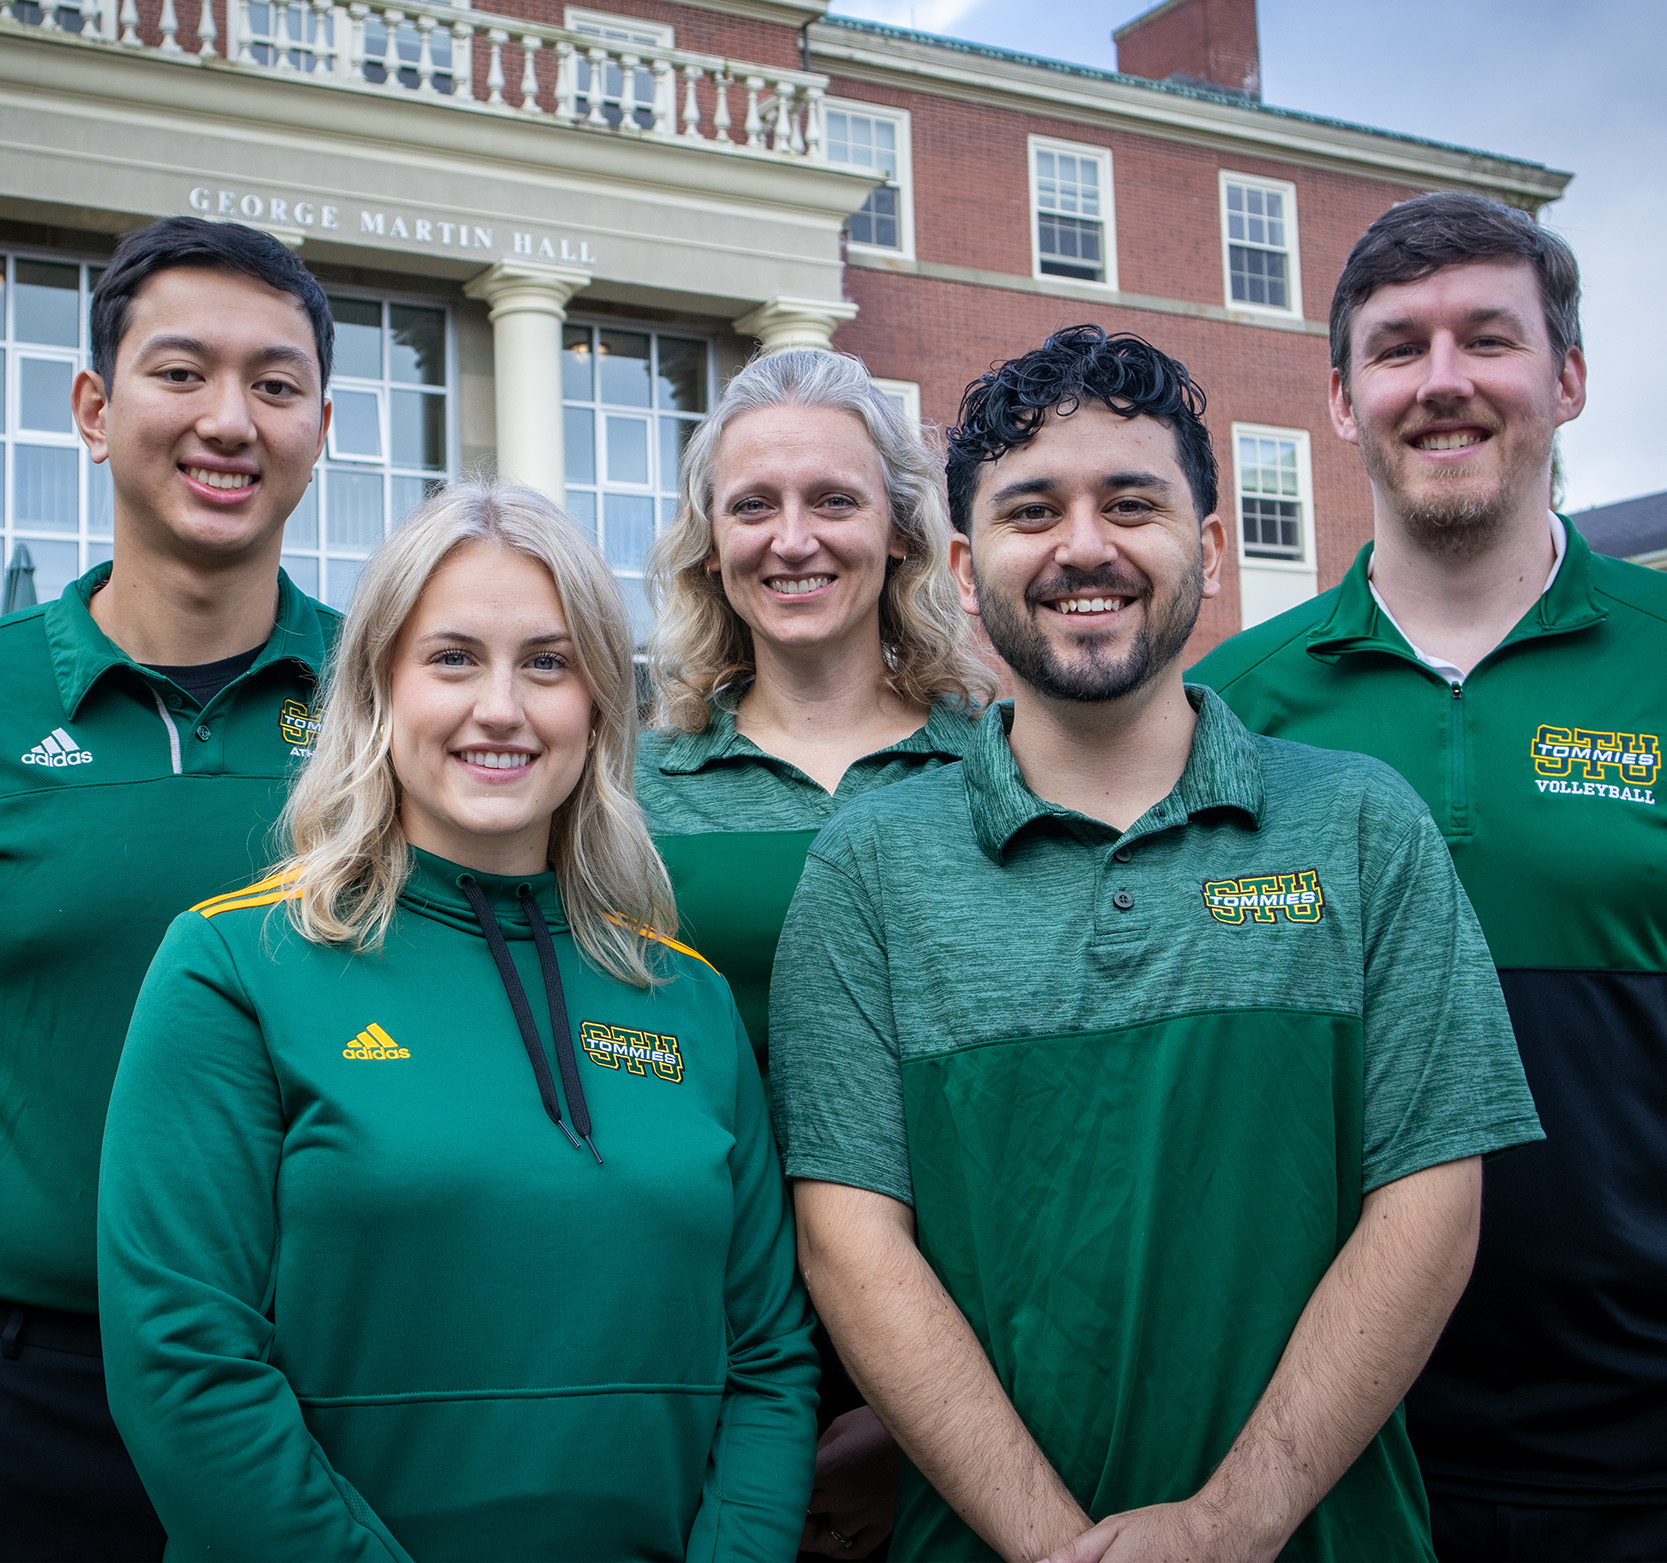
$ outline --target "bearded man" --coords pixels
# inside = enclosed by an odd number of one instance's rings
[[[849,803],[814,842],[777,951],[770,1007],[776,1118],[798,1211],[801,1261],[818,1310],[856,1383],[907,1454],[892,1559],[1214,1559],[1419,1560],[1431,1556],[1424,1498],[1397,1408],[1465,1284],[1479,1220],[1480,1156],[1539,1136],[1485,944],[1428,812],[1405,782],[1376,761],[1252,735],[1211,691],[1183,686],[1179,662],[1205,596],[1216,594],[1224,540],[1202,397],[1183,366],[1138,338],[1070,328],[971,386],[950,439],[951,560],[963,595],[1014,672],[1014,699],[987,712],[962,762]]]
[[[1431,1498],[1436,1548],[1442,1559],[1607,1560],[1667,1557],[1667,806],[1659,782],[1667,710],[1667,576],[1592,553],[1567,518],[1549,512],[1555,430],[1584,407],[1578,268],[1569,247],[1526,214],[1474,195],[1433,194],[1393,207],[1369,227],[1347,261],[1332,304],[1330,406],[1337,435],[1359,448],[1373,494],[1374,534],[1339,587],[1224,644],[1195,669],[1255,731],[1382,758],[1421,793],[1446,841],[1491,947],[1547,1140],[1491,1169],[1476,1276],[1408,1403],[1408,1424]]]

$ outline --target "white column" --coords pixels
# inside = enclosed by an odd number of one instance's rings
[[[504,479],[535,487],[560,504],[564,495],[563,409],[561,371],[562,331],[567,301],[592,281],[589,270],[508,259],[497,262],[466,284],[465,293],[488,303],[494,331],[495,386],[498,471]]]
[[[732,322],[736,332],[757,337],[765,354],[785,349],[806,347],[830,349],[833,332],[842,324],[854,318],[859,311],[856,303],[840,300],[822,300],[777,296]]]

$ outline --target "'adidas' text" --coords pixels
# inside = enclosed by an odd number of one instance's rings
[[[56,729],[21,757],[22,763],[55,768],[91,763],[94,757],[91,752],[80,747],[62,727]]]

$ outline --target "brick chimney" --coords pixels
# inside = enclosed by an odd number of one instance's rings
[[[1113,32],[1119,71],[1147,79],[1222,89],[1259,100],[1261,95],[1256,0],[1165,0]]]

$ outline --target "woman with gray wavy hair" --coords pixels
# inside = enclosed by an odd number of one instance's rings
[[[761,1064],[767,1066],[768,984],[777,941],[811,841],[838,808],[862,792],[960,759],[994,681],[979,661],[947,567],[949,528],[940,463],[912,423],[853,357],[799,348],[756,359],[733,380],[684,453],[677,516],[650,558],[649,590],[660,615],[649,653],[658,728],[638,748],[637,791],[674,884],[681,926],[729,979]],[[838,1556],[866,1557],[888,1533],[897,1453],[822,1338],[822,1446],[805,1547]]]

